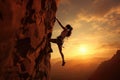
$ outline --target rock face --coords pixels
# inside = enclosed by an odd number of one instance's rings
[[[120,50],[118,50],[116,54],[109,60],[102,63],[91,77],[89,80],[120,80]]]
[[[52,52],[51,46],[49,40],[50,39],[52,34],[52,30],[55,20],[55,16],[57,8],[57,0],[0,0],[0,80],[50,80],[50,52]]]

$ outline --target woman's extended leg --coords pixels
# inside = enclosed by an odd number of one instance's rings
[[[62,61],[62,66],[66,65],[65,64],[64,56],[62,52],[62,45],[57,44],[59,49],[60,55],[61,53]]]

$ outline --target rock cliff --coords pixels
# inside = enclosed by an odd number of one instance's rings
[[[120,80],[120,50],[118,50],[116,54],[109,60],[102,63],[100,65],[90,78],[89,80]]]
[[[55,16],[57,8],[57,0],[0,0],[0,80],[50,80],[50,66],[51,68],[50,61],[50,52],[52,52],[51,46],[49,40],[51,37],[52,33],[52,29],[54,25],[55,20]]]

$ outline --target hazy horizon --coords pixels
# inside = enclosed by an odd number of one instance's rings
[[[93,57],[95,58],[87,59],[71,58],[72,59],[68,58],[70,59],[66,59],[66,64],[65,66],[61,66],[61,58],[52,59],[51,62],[51,80],[87,80],[101,63],[102,62],[108,60],[107,58],[97,57]]]

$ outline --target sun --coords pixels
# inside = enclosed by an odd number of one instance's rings
[[[87,52],[87,48],[83,47],[80,47],[80,52],[82,53],[86,53]]]
[[[80,54],[84,55],[88,54],[88,47],[83,45],[79,47],[79,50]]]
[[[85,59],[87,59],[93,57],[95,53],[95,49],[94,46],[93,46],[89,44],[80,44],[77,48],[77,55],[81,56],[80,57],[80,58]]]

